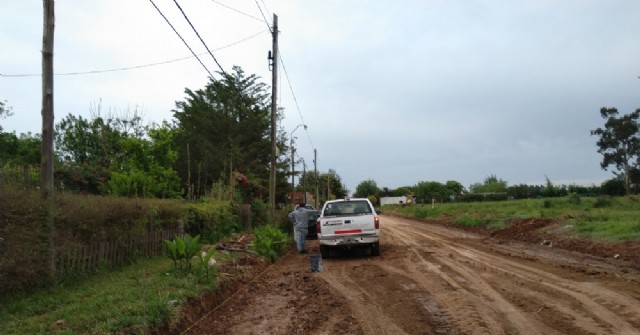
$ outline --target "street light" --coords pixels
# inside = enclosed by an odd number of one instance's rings
[[[295,160],[294,156],[295,152],[295,149],[293,145],[293,135],[296,130],[301,126],[303,126],[305,130],[307,129],[307,125],[303,124],[298,124],[291,133],[290,137],[291,157],[291,169],[292,173],[291,174],[292,180],[291,184],[292,186],[291,199],[293,204],[295,189]]]

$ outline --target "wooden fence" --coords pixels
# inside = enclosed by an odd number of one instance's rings
[[[173,239],[175,235],[182,236],[183,232],[179,227],[174,229],[154,232],[149,232],[145,237],[138,239],[131,238],[120,240],[109,241],[87,245],[79,245],[63,248],[65,250],[57,250],[57,257],[56,271],[60,274],[65,274],[77,272],[87,272],[92,271],[102,266],[119,266],[140,258],[160,255],[165,252],[165,245],[164,240],[169,240]]]

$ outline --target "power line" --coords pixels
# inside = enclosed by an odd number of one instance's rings
[[[224,4],[214,0],[211,1],[219,5],[236,12],[240,14],[244,15],[258,21],[264,21],[261,19],[256,17],[241,11]]]
[[[194,56],[190,56],[148,64],[116,68],[111,69],[93,70],[77,72],[71,72],[53,74],[56,76],[70,76],[74,75],[97,74],[111,72],[125,71],[168,64],[194,58]],[[260,35],[266,32],[268,30],[264,30],[259,32],[245,38],[221,47],[213,50],[217,51],[225,49],[236,45]],[[41,76],[41,74],[1,74],[0,72],[0,77],[30,77]],[[208,52],[205,52],[197,54],[199,56],[206,54]]]
[[[227,74],[213,54],[208,47],[196,29],[191,22],[186,14],[182,8],[178,3],[177,0],[173,0],[173,1],[183,15],[185,19],[191,27],[201,42],[205,47],[205,48],[213,59],[225,77],[229,76]]]
[[[158,12],[164,19],[167,23],[182,41],[185,45],[191,52],[193,55],[199,62],[209,74],[212,80],[214,78],[212,74],[209,70],[195,53],[184,39],[177,31],[162,12],[156,5],[153,1],[154,0],[149,0],[156,9]]]
[[[262,8],[259,4],[257,0],[255,0],[255,2],[258,7],[261,14],[263,18],[263,20],[271,32],[273,33],[273,32],[270,25],[265,16],[263,12]]]
[[[290,80],[280,52],[279,51],[279,56],[280,62],[284,71],[286,79],[295,103],[296,107],[297,110],[302,122],[302,124],[306,124],[303,117],[296,97],[292,87],[291,82]],[[315,148],[312,141],[309,133],[306,127],[305,126],[305,131],[312,148]]]

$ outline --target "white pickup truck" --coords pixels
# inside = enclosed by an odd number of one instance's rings
[[[331,248],[340,247],[344,247],[349,248],[359,246],[366,246],[370,248],[371,255],[376,256],[380,256],[380,246],[379,242],[380,234],[380,224],[379,217],[370,201],[365,198],[344,198],[346,199],[327,201],[324,205],[317,220],[316,228],[320,247],[321,257],[328,258],[331,252]]]

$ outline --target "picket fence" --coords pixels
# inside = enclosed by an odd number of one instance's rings
[[[161,231],[148,232],[145,237],[136,239],[132,238],[111,241],[107,241],[88,245],[79,245],[62,248],[65,250],[57,250],[57,259],[56,270],[59,274],[63,274],[93,271],[103,266],[117,266],[129,263],[137,259],[155,256],[163,254],[166,249],[164,241],[173,239],[175,235],[182,236],[182,229],[177,228]]]

